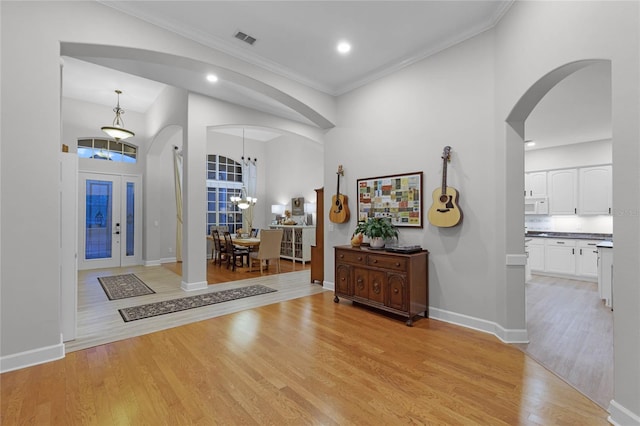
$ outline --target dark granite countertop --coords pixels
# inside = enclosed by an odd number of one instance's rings
[[[589,233],[569,232],[536,231],[529,231],[525,233],[525,237],[548,238],[558,238],[575,239],[579,239],[611,241],[612,239],[612,234]]]

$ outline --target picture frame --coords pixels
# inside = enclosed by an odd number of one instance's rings
[[[358,221],[364,221],[372,217],[388,217],[395,226],[402,227],[423,228],[423,172],[415,172],[411,173],[357,179],[357,213]]]

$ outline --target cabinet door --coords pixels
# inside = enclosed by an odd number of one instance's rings
[[[532,172],[525,174],[525,197],[547,197],[547,172]]]
[[[369,295],[368,270],[360,268],[354,268],[353,276],[354,288],[354,295],[363,298],[368,299]]]
[[[547,240],[545,251],[545,271],[570,275],[576,275],[575,244],[575,240]]]
[[[598,266],[597,241],[579,241],[577,245],[576,257],[576,269],[577,275],[582,276],[596,278],[598,274]]]
[[[577,210],[577,169],[568,169],[566,170],[556,170],[548,172],[549,211],[550,215],[571,214],[576,214]]]
[[[538,238],[532,240],[526,244],[527,260],[529,266],[532,271],[545,271],[545,246],[544,239]]]
[[[387,305],[391,308],[403,311],[408,311],[407,300],[408,296],[407,291],[407,284],[405,275],[395,274],[389,274],[388,278],[388,298]]]
[[[336,276],[335,291],[337,294],[341,294],[349,296],[353,294],[351,282],[351,269],[348,265],[338,264],[336,267]]]
[[[591,167],[579,169],[579,214],[584,215],[603,215],[611,213],[612,193],[612,168],[609,164],[608,166]]]

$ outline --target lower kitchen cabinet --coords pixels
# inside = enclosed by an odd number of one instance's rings
[[[605,301],[605,306],[611,307],[613,310],[613,250],[611,246],[604,246],[606,247],[598,246],[598,290],[600,298]]]
[[[581,240],[577,240],[576,255],[576,274],[581,277],[586,277],[597,278],[598,274],[598,256],[597,245],[600,241]]]
[[[349,246],[337,246],[335,250],[335,293],[334,302],[339,302],[340,297],[359,303],[402,316],[407,318],[406,325],[411,326],[415,317],[421,314],[428,318],[428,251],[424,250],[416,253],[408,254],[391,253],[379,250],[370,250],[366,248],[356,248]]]
[[[571,275],[576,275],[575,256],[575,240],[561,239],[548,239],[545,243],[545,271],[547,272]]]
[[[545,238],[531,238],[526,244],[526,250],[528,266],[530,267],[531,271],[544,271],[545,267]]]
[[[569,239],[563,238],[554,239],[550,238],[530,238],[526,245],[526,250],[528,265],[533,273],[555,275],[593,281],[598,278],[598,261],[597,246],[600,241],[596,240]]]

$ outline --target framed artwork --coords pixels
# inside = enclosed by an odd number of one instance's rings
[[[364,221],[372,217],[388,217],[394,225],[401,227],[410,227],[423,228],[423,171],[414,173],[367,178],[357,180],[358,189],[357,212],[359,221]]]
[[[291,204],[292,208],[292,215],[295,216],[301,216],[305,214],[304,207],[304,197],[295,197],[297,198],[292,198]]]

